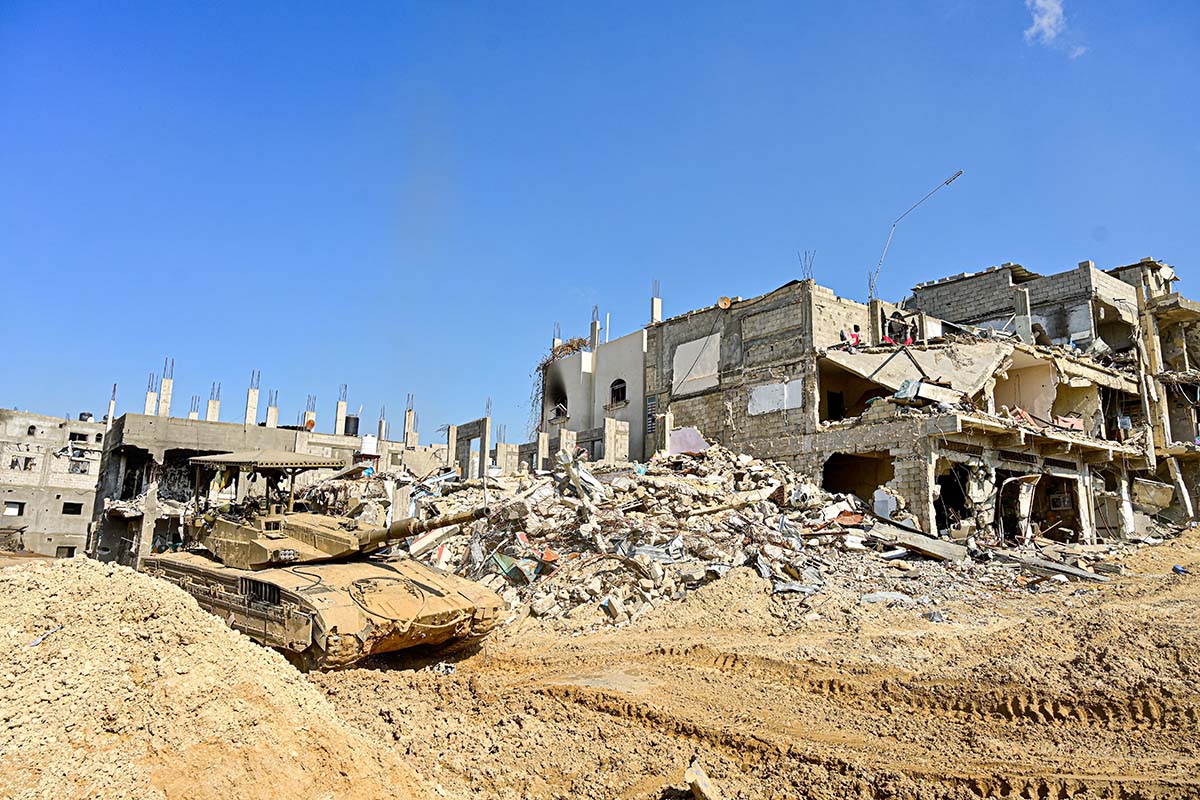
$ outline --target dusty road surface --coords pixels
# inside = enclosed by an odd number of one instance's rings
[[[683,603],[662,607],[628,628],[570,635],[531,620],[512,626],[446,675],[422,669],[412,658],[310,677],[347,721],[391,746],[444,796],[519,798],[666,798],[691,796],[681,778],[695,755],[725,798],[1139,798],[1200,798],[1200,534],[1193,530],[1166,545],[1138,550],[1124,561],[1133,574],[1103,585],[1055,584],[1053,589],[943,604],[941,623],[924,618],[922,610],[832,601],[800,620],[748,570],[709,585]],[[1171,573],[1175,563],[1192,570],[1191,576]]]

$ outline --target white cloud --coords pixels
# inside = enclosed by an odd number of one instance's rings
[[[1062,0],[1026,0],[1026,6],[1032,14],[1032,25],[1023,32],[1027,42],[1039,42],[1043,44],[1050,44],[1065,30],[1066,20]]]
[[[1064,0],[1025,0],[1025,4],[1032,17],[1031,25],[1024,31],[1024,38],[1029,45],[1039,44],[1063,53],[1071,60],[1077,59],[1089,51],[1088,47],[1080,43],[1080,38],[1075,31],[1068,31]]]

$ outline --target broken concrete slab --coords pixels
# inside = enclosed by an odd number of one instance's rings
[[[890,351],[854,352],[831,350],[824,355],[825,359],[865,379],[881,385],[893,391],[899,390],[905,381],[914,380],[939,381],[962,393],[973,395],[981,390],[1012,352],[1013,344],[994,341],[974,343],[956,343],[952,346],[920,348],[898,348]]]
[[[871,538],[885,543],[898,545],[918,554],[939,560],[958,561],[968,557],[968,551],[965,546],[934,538],[923,534],[910,531],[883,520],[877,520],[868,533]]]

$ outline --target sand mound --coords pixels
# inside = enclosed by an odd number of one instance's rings
[[[127,569],[80,559],[0,569],[0,760],[0,797],[211,798],[387,798],[425,796],[410,772],[395,755],[344,723],[321,694],[279,656],[226,627],[177,588]]]

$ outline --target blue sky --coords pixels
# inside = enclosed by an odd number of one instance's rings
[[[226,420],[239,421],[249,371],[261,368],[263,389],[278,388],[285,423],[317,394],[320,430],[328,430],[340,382],[369,423],[386,403],[397,426],[407,393],[415,393],[423,441],[435,439],[437,426],[480,416],[489,395],[510,442],[523,439],[532,366],[546,350],[556,320],[566,335],[584,335],[594,303],[622,335],[647,321],[651,280],[660,279],[667,315],[710,304],[720,295],[754,296],[799,276],[797,250],[815,250],[817,281],[861,300],[892,220],[957,168],[966,174],[900,223],[878,285],[882,297],[899,300],[918,281],[1014,260],[1036,271],[1059,271],[1089,257],[1105,267],[1151,255],[1173,263],[1194,297],[1200,165],[1200,7],[1190,1],[1143,4],[1073,0],[895,3],[357,3],[21,3],[0,3],[0,263],[4,281],[5,368],[0,376],[0,404],[53,414],[104,409],[112,383],[118,382],[118,411],[141,411],[147,374],[175,357],[175,412],[220,380]]]

